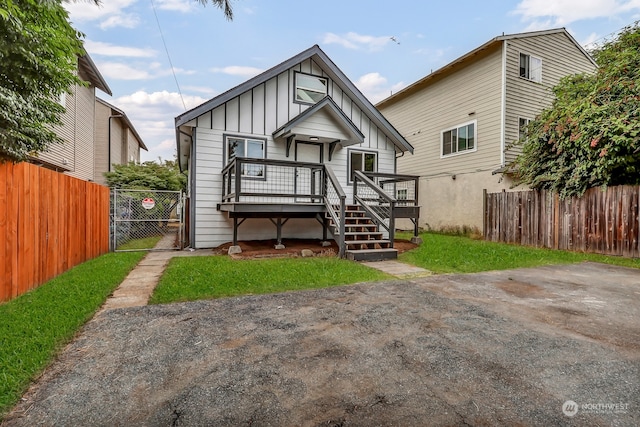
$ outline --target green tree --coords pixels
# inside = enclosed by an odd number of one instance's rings
[[[69,25],[67,13],[60,3],[55,1],[21,0],[0,0],[0,160],[20,161],[26,159],[29,154],[44,150],[49,144],[61,141],[52,130],[52,125],[60,124],[60,115],[65,109],[56,102],[61,93],[66,92],[75,84],[80,83],[76,75],[78,55],[83,53],[80,34]]]
[[[148,161],[138,164],[132,162],[125,165],[114,165],[114,171],[105,173],[108,186],[112,188],[160,190],[173,191],[186,190],[187,178],[184,174],[180,173],[179,167],[176,161],[167,161],[162,163]]]
[[[640,184],[640,28],[637,23],[623,29],[614,40],[605,43],[592,54],[599,67],[595,74],[583,74],[565,77],[554,89],[555,99],[551,107],[545,110],[529,124],[526,141],[520,141],[523,151],[512,166],[519,184],[526,184],[533,188],[557,191],[561,197],[580,196],[590,187],[630,184]]]

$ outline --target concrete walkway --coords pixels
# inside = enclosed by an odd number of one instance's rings
[[[415,266],[392,260],[386,260],[388,261],[366,262],[362,262],[361,264],[381,271],[383,272],[402,279],[408,279],[429,276],[433,274],[431,271]]]
[[[163,274],[171,258],[178,256],[209,256],[214,255],[210,249],[178,251],[174,249],[175,234],[170,234],[163,237],[154,248],[154,251],[149,252],[128,275],[120,285],[107,300],[98,313],[99,314],[111,309],[144,306],[148,304],[149,299]],[[431,272],[422,268],[395,261],[379,261],[377,262],[362,262],[362,264],[402,279],[408,279],[429,276]]]
[[[175,234],[168,234],[162,238],[154,248],[154,251],[149,252],[128,275],[120,285],[107,300],[98,313],[99,314],[105,311],[118,308],[134,307],[145,306],[158,283],[167,266],[170,259],[177,256],[203,256],[212,255],[211,250],[188,250],[180,251],[174,249]]]

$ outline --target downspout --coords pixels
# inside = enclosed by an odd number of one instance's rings
[[[500,143],[501,151],[500,155],[501,163],[501,167],[505,167],[505,141],[506,101],[506,70],[507,48],[507,41],[503,39],[502,56],[502,66],[501,99],[501,118]]]
[[[120,118],[124,116],[121,114],[117,114],[115,115],[110,115],[108,118],[108,166],[107,171],[111,173],[111,132],[111,119],[114,118]]]

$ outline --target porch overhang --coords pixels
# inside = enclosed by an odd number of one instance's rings
[[[364,135],[336,104],[330,96],[326,96],[321,100],[311,106],[277,130],[272,133],[274,140],[294,140],[336,144],[347,146],[364,143]],[[327,118],[330,125],[327,125]]]

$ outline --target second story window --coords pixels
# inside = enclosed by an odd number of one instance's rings
[[[453,128],[442,131],[441,145],[442,149],[441,155],[446,156],[468,151],[476,150],[476,122],[474,121]]]
[[[327,95],[328,80],[322,77],[300,73],[295,73],[295,100],[299,102],[308,103],[315,103],[319,101]]]
[[[542,59],[524,53],[520,53],[520,58],[519,73],[520,77],[539,83],[543,82],[542,81]]]

